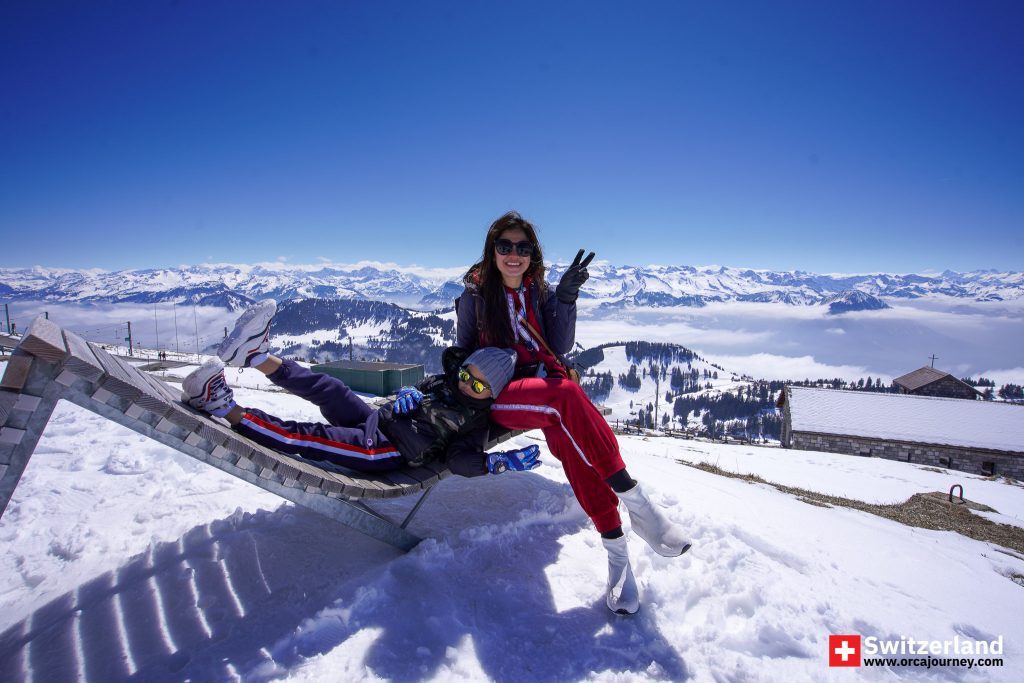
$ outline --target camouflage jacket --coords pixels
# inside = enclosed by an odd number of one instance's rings
[[[416,385],[424,397],[417,409],[408,414],[394,414],[394,398],[378,409],[378,427],[398,449],[409,465],[416,466],[435,461],[445,462],[453,473],[468,477],[486,474],[485,446],[489,438],[489,411],[492,401],[467,397],[458,388],[457,373],[468,354],[463,350],[451,347],[445,351],[442,359],[445,373],[429,376]]]

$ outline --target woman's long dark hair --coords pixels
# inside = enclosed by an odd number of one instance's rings
[[[496,265],[495,242],[506,230],[521,229],[534,247],[531,263],[523,278],[530,277],[542,291],[546,288],[543,254],[534,226],[515,211],[509,211],[492,223],[487,233],[481,259],[468,270],[464,277],[464,283],[477,287],[485,307],[478,320],[488,345],[512,347],[516,339],[511,327],[502,277]]]

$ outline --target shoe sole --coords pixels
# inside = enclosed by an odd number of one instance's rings
[[[641,605],[638,604],[636,610],[630,611],[624,608],[614,609],[606,604],[611,612],[618,615],[625,616],[630,616],[635,614],[640,611]]]
[[[239,359],[239,355],[254,340],[260,340],[268,334],[270,324],[276,312],[276,306],[260,306],[247,310],[238,321],[231,334],[223,341],[218,349],[218,357],[228,366],[244,366],[245,357]],[[246,329],[253,320],[257,320],[261,331],[244,339],[240,338]]]
[[[683,555],[690,549],[692,544],[688,543],[677,553],[669,554],[662,552],[659,548],[649,544],[652,549],[658,554],[664,557],[678,557]]]

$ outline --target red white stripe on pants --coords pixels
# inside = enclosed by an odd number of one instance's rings
[[[618,498],[605,480],[625,467],[614,433],[578,384],[566,379],[527,378],[509,382],[490,409],[492,421],[508,429],[542,429],[549,449],[561,463],[575,495],[599,532],[609,531],[621,525],[618,509]]]
[[[260,444],[283,453],[313,460],[325,461],[360,471],[387,471],[403,466],[405,461],[393,444],[367,439],[366,426],[344,427],[319,423],[307,423],[284,420],[259,410],[250,408],[245,410],[242,420],[235,426],[235,430]]]

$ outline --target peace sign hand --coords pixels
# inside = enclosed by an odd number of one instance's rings
[[[596,257],[593,251],[584,259],[584,249],[580,249],[571,265],[567,269],[563,275],[556,289],[556,295],[560,301],[566,304],[572,304],[577,300],[580,288],[590,276],[586,267]]]

